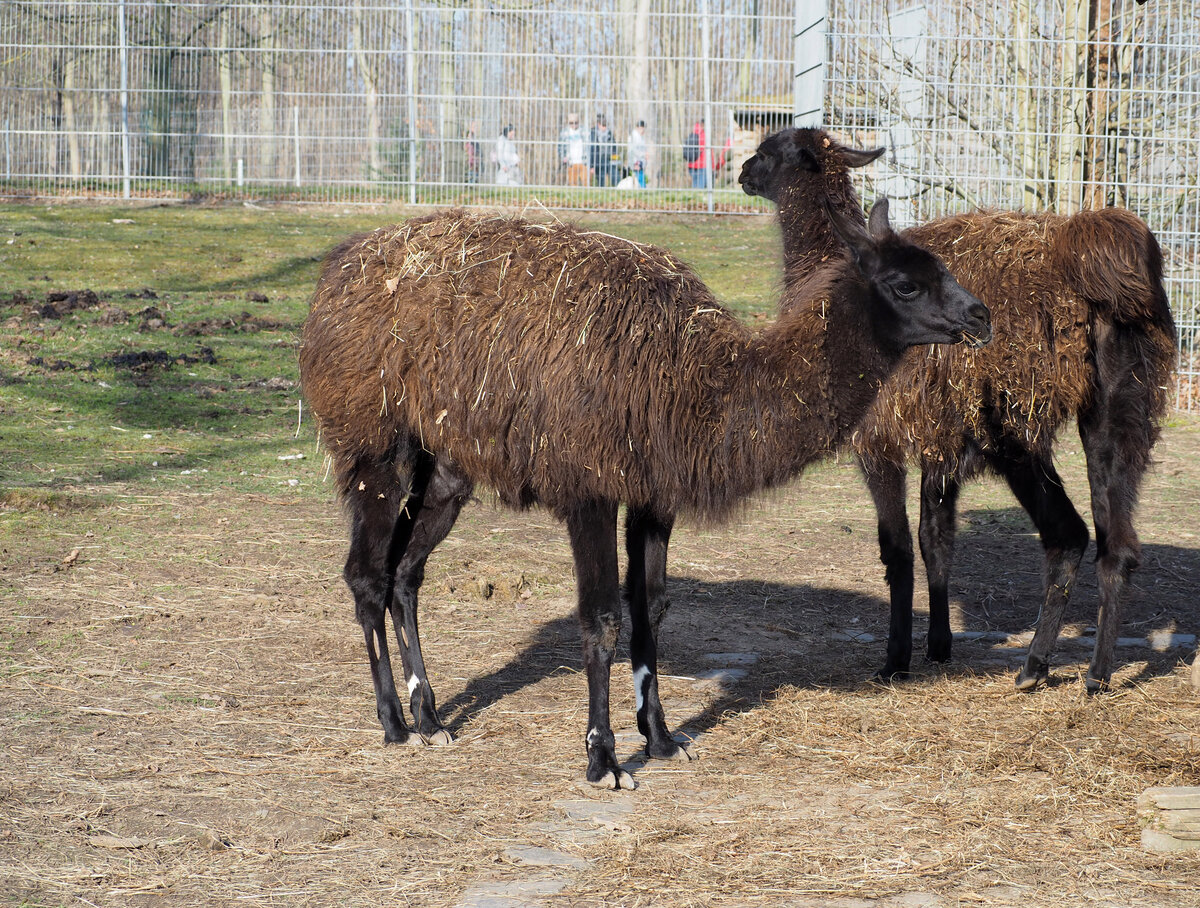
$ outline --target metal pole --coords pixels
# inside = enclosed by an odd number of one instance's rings
[[[6,117],[4,123],[5,149],[5,176],[6,180],[11,180],[11,154],[9,118]]]
[[[409,204],[414,206],[416,201],[417,131],[417,111],[415,78],[414,25],[412,2],[408,0],[405,9],[405,46],[408,118],[408,133],[409,153],[408,158]]]
[[[299,105],[294,105],[293,111],[294,131],[294,185],[298,188],[301,184],[300,140],[300,110]]]
[[[128,67],[125,0],[119,0],[119,29],[120,81],[121,136],[123,185],[123,197],[127,199],[131,198],[131,175],[128,97]]]
[[[701,14],[702,18],[702,65],[704,100],[704,127],[706,143],[705,158],[707,209],[710,214],[714,212],[712,152],[714,132],[714,125],[712,115],[712,96],[710,62],[711,44],[709,0],[702,0]]]
[[[827,48],[827,0],[796,0],[794,10],[794,78],[793,125],[799,127],[818,127],[823,125],[823,105]]]

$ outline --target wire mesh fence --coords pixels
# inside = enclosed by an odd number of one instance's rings
[[[590,0],[585,4],[553,0],[347,0],[343,2],[166,2],[162,0],[6,0],[0,6],[0,196],[220,198],[338,203],[398,201],[419,204],[545,205],[552,208],[765,212],[767,207],[739,192],[736,171],[767,131],[793,122],[821,124],[859,146],[887,145],[888,154],[859,178],[865,197],[888,192],[896,219],[907,223],[977,206],[1068,211],[1107,204],[1126,205],[1148,220],[1167,253],[1169,291],[1181,331],[1179,405],[1200,409],[1200,276],[1197,265],[1200,219],[1196,182],[1200,167],[1200,12],[1187,0],[1015,0],[1010,4],[914,4],[885,0]],[[705,148],[688,148],[688,136],[701,129]]]

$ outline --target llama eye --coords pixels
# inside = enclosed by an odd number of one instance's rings
[[[892,286],[898,296],[904,299],[910,299],[916,296],[918,292],[918,287],[913,283],[909,281],[900,281]]]

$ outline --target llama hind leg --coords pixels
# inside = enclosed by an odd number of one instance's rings
[[[418,499],[415,485],[408,506],[412,519],[411,535],[396,568],[392,616],[400,647],[410,699],[410,708],[418,734],[424,743],[443,744],[454,739],[438,720],[434,693],[428,679],[420,643],[418,625],[418,591],[424,579],[426,562],[433,549],[445,539],[473,490],[473,483],[440,462],[426,467]]]
[[[1096,693],[1110,688],[1116,641],[1131,574],[1140,565],[1140,542],[1132,521],[1140,481],[1148,463],[1150,442],[1133,443],[1117,438],[1111,427],[1098,420],[1081,418],[1079,426],[1086,454],[1097,549],[1096,558],[1100,604],[1096,625],[1096,641],[1085,683],[1089,693]]]
[[[1036,526],[1044,551],[1044,589],[1035,632],[1024,665],[1014,680],[1018,690],[1032,690],[1047,680],[1049,675],[1049,661],[1062,626],[1069,596],[1089,537],[1087,527],[1066,493],[1050,458],[1022,450],[1012,456],[992,459],[992,463],[1004,476],[1010,488]]]
[[[579,505],[565,516],[571,543],[578,587],[578,610],[582,636],[584,664],[588,684],[589,714],[586,746],[588,757],[586,780],[595,786],[613,789],[631,789],[635,787],[632,777],[620,767],[615,754],[615,740],[610,724],[609,701],[611,667],[620,631],[620,597],[616,542],[616,504],[608,502],[593,502]]]
[[[650,757],[662,759],[691,759],[688,749],[674,740],[668,729],[658,690],[657,661],[657,631],[669,606],[666,590],[666,556],[673,521],[659,519],[647,511],[631,508],[627,516],[626,535],[628,562],[626,588],[631,620],[631,637],[630,646],[638,728],[646,740],[646,752]]]
[[[885,567],[885,580],[889,588],[890,609],[889,630],[885,665],[875,674],[880,680],[889,681],[905,676],[910,669],[912,649],[912,623],[914,576],[914,552],[905,499],[906,470],[902,464],[860,460],[860,465],[877,513],[880,558]]]
[[[384,730],[384,743],[408,743],[410,735],[396,689],[390,659],[384,615],[391,592],[393,553],[406,544],[412,523],[399,511],[406,492],[392,464],[364,460],[356,464],[346,484],[346,499],[351,515],[351,542],[343,576],[354,597],[356,617],[363,629],[376,701],[378,718]]]

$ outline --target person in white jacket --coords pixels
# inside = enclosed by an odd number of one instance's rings
[[[496,184],[501,185],[521,185],[523,181],[520,166],[520,158],[515,145],[515,128],[511,123],[503,128],[501,135],[497,138],[491,156],[497,167],[496,176]]]
[[[629,136],[627,146],[627,166],[631,174],[635,179],[638,188],[646,188],[646,173],[649,155],[649,145],[645,135],[645,120],[639,120]]]

